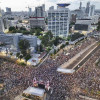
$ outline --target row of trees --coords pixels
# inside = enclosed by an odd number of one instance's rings
[[[9,28],[9,33],[23,33],[25,35],[34,35],[38,36],[43,35],[40,33],[44,30],[42,28],[38,27],[36,27],[30,30],[31,31],[26,30],[26,28],[22,27],[16,27],[18,26],[15,27],[13,26]]]
[[[79,38],[84,36],[84,34],[76,33],[75,33],[71,35],[67,38],[70,39],[72,41],[74,41]]]
[[[42,42],[42,46],[47,49],[48,52],[52,47],[53,45],[57,46],[63,39],[57,36],[58,37],[53,37],[53,33],[52,35],[51,31],[49,31],[44,33],[40,36],[39,37]]]
[[[17,26],[15,27],[13,26],[9,28],[9,33],[22,33],[26,35],[31,34],[30,31],[26,30],[26,28],[22,27],[18,28]]]

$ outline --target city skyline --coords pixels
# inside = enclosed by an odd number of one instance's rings
[[[100,1],[99,0],[83,0],[85,1],[81,0],[63,0],[65,1],[61,0],[60,1],[58,0],[37,0],[39,1],[35,0],[28,0],[30,1],[24,0],[16,0],[18,1],[10,0],[1,0],[0,7],[1,5],[1,9],[4,9],[5,11],[6,7],[10,7],[12,10],[13,11],[28,11],[28,7],[27,9],[28,6],[31,7],[34,12],[34,8],[37,6],[44,4],[46,5],[46,9],[47,11],[50,6],[54,6],[56,9],[56,4],[59,3],[70,3],[71,5],[70,4],[69,9],[73,10],[79,8],[80,1],[82,1],[82,6],[85,7],[86,7],[86,3],[89,1],[90,1],[90,3],[95,5],[96,7],[96,9],[100,9],[99,5]]]

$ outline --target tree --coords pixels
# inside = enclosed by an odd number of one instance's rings
[[[19,57],[21,61],[22,58],[24,58],[26,62],[31,58],[30,51],[29,49],[30,45],[28,40],[24,39],[25,40],[20,40],[19,45],[19,46],[21,53]]]
[[[72,33],[71,40],[72,41],[74,41],[79,38],[85,36],[82,34],[78,33],[74,33],[73,35]]]
[[[22,32],[25,36],[26,35],[30,34],[30,32],[26,30]]]
[[[52,35],[51,31],[47,31],[49,32],[43,33],[45,34],[41,37],[42,43],[44,46],[52,46],[53,44],[53,33]]]
[[[55,41],[53,41],[55,46],[57,46],[60,42],[60,40],[64,40],[63,39],[57,36],[54,40]]]
[[[16,53],[16,57],[18,57],[19,59],[20,53]]]
[[[57,52],[54,48],[54,54],[58,53]]]
[[[20,40],[20,42],[18,44],[21,51],[26,50],[30,47],[29,41],[25,39],[24,40]]]
[[[36,49],[37,52],[43,52],[43,46],[42,45],[38,45]]]
[[[49,41],[52,40],[53,36],[52,32],[50,31],[49,31],[45,33],[46,35],[49,39]]]
[[[16,28],[12,26],[13,27],[9,27],[9,31],[13,31],[17,29]]]
[[[20,60],[24,57],[23,56],[21,53],[19,56]]]
[[[41,35],[41,31],[42,30],[39,29],[35,30],[35,34],[36,36],[40,36]]]
[[[43,52],[43,47],[44,46],[40,45],[40,52]]]
[[[11,51],[10,53],[11,57],[13,54]]]
[[[17,24],[16,26],[17,31],[18,29]]]
[[[27,61],[32,57],[30,56],[32,55],[28,54],[24,57],[27,64]]]
[[[97,31],[100,31],[100,21],[98,22]]]
[[[22,27],[20,27],[20,30],[22,30],[26,31],[26,28]]]
[[[47,17],[45,21],[46,25],[48,24],[48,19]]]

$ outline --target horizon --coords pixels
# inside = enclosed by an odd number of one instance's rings
[[[62,0],[61,1],[57,0],[37,0],[39,1],[33,0],[35,1],[31,0],[30,1],[24,0],[22,0],[18,1],[20,0],[15,1],[11,0],[2,0],[0,4],[2,10],[6,11],[6,7],[12,8],[11,9],[11,11],[14,12],[28,11],[28,7],[27,9],[28,6],[33,9],[31,10],[34,11],[34,8],[38,6],[42,6],[40,5],[45,4],[45,8],[46,12],[49,8],[49,7],[54,6],[55,10],[57,7],[57,3],[70,3],[70,6],[68,8],[71,10],[78,9],[80,4],[80,1],[82,2],[82,7],[86,7],[87,2],[90,1],[91,6],[92,4],[96,6],[95,7],[96,9],[100,9],[100,5],[99,7],[100,1],[98,0],[93,1],[95,0],[83,0],[85,1],[81,0],[72,0],[73,1],[69,0],[62,1]],[[22,5],[23,3],[23,7]],[[5,3],[6,2],[8,3]]]

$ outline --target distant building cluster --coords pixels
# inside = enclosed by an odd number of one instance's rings
[[[86,7],[84,7],[82,6],[82,2],[80,2],[80,4],[79,9],[78,9],[71,11],[71,23],[75,23],[74,30],[74,32],[77,32],[86,34],[92,32],[93,29],[94,31],[95,27],[92,27],[93,23],[94,25],[98,23],[99,17],[99,15],[95,13],[95,5],[91,5],[90,2],[87,2]]]
[[[40,6],[35,7],[35,9],[36,10],[32,11],[32,7],[29,6],[25,8],[28,8],[28,12],[23,12],[25,11],[19,12],[12,12],[11,8],[7,7],[6,8],[6,12],[0,9],[0,32],[4,32],[8,31],[9,27],[14,26],[14,27],[18,26],[19,27],[23,27],[29,30],[36,27],[40,27],[41,28],[45,31],[51,31],[53,35],[53,36],[57,36],[66,37],[69,35],[70,29],[70,24],[74,23],[75,25],[74,29],[81,32],[82,30],[84,31],[89,30],[87,31],[91,30],[91,25],[94,24],[98,23],[99,18],[100,14],[100,10],[99,9],[95,9],[95,5],[94,5],[89,2],[88,1],[86,5],[84,8],[81,1],[79,7],[80,8],[71,11],[68,7],[71,4],[65,3],[58,3],[57,5],[57,9],[54,8],[54,6],[51,6],[47,12],[45,9],[45,4],[44,4]],[[91,20],[91,24],[90,22]]]
[[[44,4],[41,6],[35,7],[34,15],[29,18],[30,26],[30,28],[39,27],[43,28],[44,30],[45,28],[45,24],[46,26],[45,21],[45,5]]]

